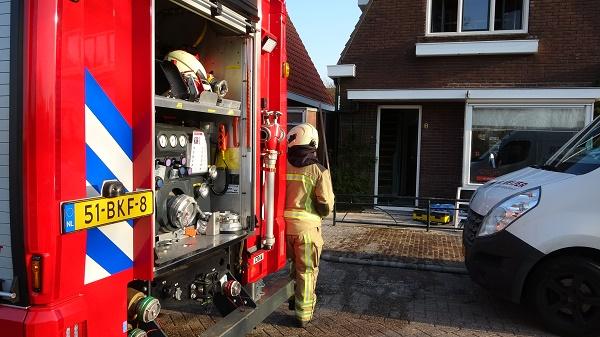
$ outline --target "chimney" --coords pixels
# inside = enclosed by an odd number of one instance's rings
[[[358,5],[362,12],[363,11],[364,11],[367,6],[370,2],[370,0],[358,0]]]

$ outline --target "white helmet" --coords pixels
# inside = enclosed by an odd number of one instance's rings
[[[302,145],[309,145],[318,148],[319,140],[318,132],[315,127],[308,123],[304,123],[294,127],[289,131],[287,141],[288,139],[288,148],[293,146]]]
[[[167,54],[164,60],[171,61],[175,61],[175,64],[182,75],[188,74],[194,77],[195,81],[196,80],[202,83],[203,89],[207,91],[211,91],[211,87],[207,79],[208,78],[208,74],[205,69],[201,62],[193,55],[185,51],[181,50],[175,50]]]

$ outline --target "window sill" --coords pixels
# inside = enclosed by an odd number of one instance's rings
[[[526,40],[507,40],[485,41],[457,42],[442,42],[416,43],[416,57],[422,57],[458,56],[475,55],[521,55],[534,54],[538,53],[539,45],[539,40],[535,39],[530,39]]]
[[[528,34],[528,30],[497,30],[495,31],[478,31],[456,32],[440,32],[434,33],[430,32],[426,33],[425,37],[462,37],[485,36],[494,36],[515,35],[519,35]]]

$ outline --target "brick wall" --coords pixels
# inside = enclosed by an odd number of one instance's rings
[[[420,197],[434,197],[455,198],[457,186],[461,186],[464,130],[464,103],[423,103],[421,132]]]
[[[342,80],[342,98],[346,89],[399,88],[484,87],[590,86],[600,79],[600,7],[597,0],[530,0],[529,34],[475,37],[425,37],[426,0],[372,0],[372,4],[351,38],[340,60],[340,64],[357,64],[357,78]],[[531,55],[472,56],[416,58],[415,53],[415,42],[463,41],[505,39],[523,39],[536,38],[540,40],[539,54]]]

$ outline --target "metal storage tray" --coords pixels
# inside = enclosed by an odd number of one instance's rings
[[[241,234],[220,234],[213,236],[203,235],[199,235],[195,237],[186,237],[175,242],[168,248],[161,247],[159,246],[155,248],[155,273],[160,274],[163,272],[168,271],[190,259],[200,258],[204,255],[208,254],[218,249],[232,245],[246,238],[247,234],[245,232]]]
[[[235,116],[239,117],[241,114],[241,102],[223,99],[219,104],[215,100],[205,99],[201,96],[201,102],[194,102],[178,99],[155,95],[155,106],[158,107],[189,111],[193,111],[205,113],[229,116]]]

